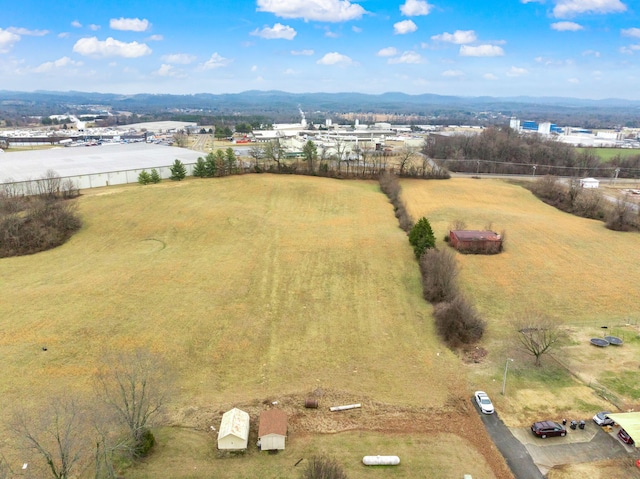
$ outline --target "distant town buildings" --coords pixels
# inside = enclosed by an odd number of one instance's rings
[[[515,117],[511,117],[509,125],[511,129],[524,134],[537,134],[545,136],[554,136],[558,141],[576,146],[585,147],[607,147],[630,148],[640,148],[640,139],[636,130],[619,130],[595,131],[579,127],[569,127],[571,126],[560,127],[553,123],[547,122],[538,123],[534,121],[522,121]]]

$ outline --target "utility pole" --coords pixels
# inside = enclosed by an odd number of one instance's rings
[[[505,365],[504,375],[503,379],[502,392],[503,397],[505,395],[506,383],[508,367],[510,362],[513,362],[513,359],[509,358],[507,358]]]

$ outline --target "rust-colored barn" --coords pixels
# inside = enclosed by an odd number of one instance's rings
[[[499,253],[502,249],[502,239],[501,235],[495,232],[487,230],[451,230],[449,234],[450,243],[452,247],[461,252],[467,253],[484,254],[494,254]]]
[[[285,441],[287,433],[287,414],[283,411],[279,409],[271,409],[262,412],[260,416],[258,436],[261,450],[285,450]]]

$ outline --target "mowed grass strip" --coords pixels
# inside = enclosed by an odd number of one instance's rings
[[[361,394],[392,403],[443,405],[449,395],[462,391],[457,359],[441,346],[434,334],[430,306],[422,300],[418,269],[405,234],[398,227],[390,204],[374,182],[335,180],[295,176],[249,175],[209,180],[192,180],[148,186],[132,185],[85,192],[79,202],[84,228],[64,246],[41,254],[0,260],[0,351],[4,360],[4,373],[0,382],[0,406],[43,401],[46,397],[65,391],[78,395],[91,392],[91,378],[97,361],[103,352],[143,347],[165,356],[178,378],[170,402],[174,411],[194,406],[215,408],[235,402],[321,388],[351,391],[355,403]]]
[[[456,178],[448,181],[424,181],[402,180],[403,197],[413,218],[425,216],[430,220],[440,247],[446,247],[443,239],[454,220],[464,220],[469,229],[481,229],[490,224],[497,232],[506,231],[506,252],[494,256],[458,255],[461,284],[489,322],[488,337],[504,338],[513,332],[511,325],[521,311],[531,309],[545,312],[560,324],[603,321],[608,324],[628,318],[640,319],[637,295],[640,278],[640,234],[607,231],[602,222],[580,218],[560,211],[541,202],[525,189],[500,180]]]
[[[298,478],[312,456],[321,455],[333,458],[340,464],[348,477],[354,479],[413,478],[424,477],[443,479],[457,479],[468,473],[475,477],[491,478],[496,477],[480,452],[471,447],[458,436],[446,433],[426,436],[419,434],[385,434],[373,432],[349,432],[327,435],[289,435],[286,449],[274,455],[258,451],[252,443],[247,453],[234,456],[221,454],[215,448],[215,434],[175,428],[166,428],[157,431],[158,444],[152,461],[147,461],[136,468],[127,471],[127,477],[134,479],[150,479],[160,477],[189,478],[215,477],[220,479],[289,478]],[[397,455],[402,462],[397,466],[364,466],[361,459],[367,455]]]

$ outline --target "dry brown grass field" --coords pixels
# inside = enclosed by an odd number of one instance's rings
[[[192,180],[148,186],[131,185],[86,191],[78,201],[85,226],[65,246],[31,256],[3,259],[0,263],[0,350],[5,361],[0,386],[0,406],[7,421],[16,405],[35,408],[57,394],[90,395],[97,361],[105,352],[143,347],[166,357],[178,379],[166,412],[169,424],[204,431],[219,424],[221,413],[234,405],[251,407],[257,403],[281,400],[291,410],[293,439],[298,432],[336,433],[352,430],[379,430],[372,417],[401,434],[407,457],[424,453],[423,442],[434,441],[427,432],[458,434],[449,440],[462,446],[461,455],[482,455],[488,459],[471,464],[467,472],[492,470],[495,477],[509,477],[501,458],[489,447],[479,419],[469,410],[470,394],[458,358],[439,343],[432,326],[430,306],[422,300],[418,270],[404,232],[399,229],[390,204],[374,182],[330,180],[295,176],[250,175],[208,180]],[[304,417],[303,398],[313,391],[320,395],[323,412],[309,425],[295,418]],[[363,402],[363,415],[330,415],[328,405]],[[244,461],[237,466],[253,478],[261,461]],[[171,477],[198,477],[180,464],[170,473]],[[438,463],[437,454],[417,460],[419,464]],[[212,472],[227,469],[226,461],[210,464]],[[297,477],[297,471],[274,472],[274,477]],[[291,439],[291,453],[308,453]],[[213,436],[203,446],[210,454],[215,445]],[[338,433],[334,447],[349,441]],[[404,465],[405,476],[417,470]],[[323,439],[329,452],[333,440]],[[445,470],[438,477],[455,477]],[[350,461],[358,463],[362,457],[351,456]],[[177,440],[176,449],[188,447]]]
[[[6,422],[16,404],[35,408],[49,397],[71,391],[76,395],[90,395],[96,362],[105,351],[145,347],[167,358],[178,378],[166,416],[170,426],[157,430],[160,446],[144,464],[126,472],[132,478],[158,477],[160,471],[173,477],[255,477],[298,477],[295,461],[320,451],[337,457],[351,477],[407,477],[454,478],[470,472],[475,477],[509,477],[505,464],[489,441],[469,399],[475,388],[487,389],[508,425],[525,425],[543,414],[588,414],[611,406],[554,361],[545,357],[542,368],[534,368],[532,359],[517,351],[512,325],[522,310],[534,308],[547,313],[571,333],[563,349],[579,360],[580,335],[587,336],[602,323],[612,326],[640,320],[637,300],[639,235],[608,232],[600,222],[576,218],[541,203],[523,188],[497,180],[402,181],[404,199],[413,217],[428,216],[441,248],[450,222],[463,219],[470,228],[492,227],[507,234],[506,252],[496,256],[458,256],[462,286],[489,323],[481,346],[489,351],[483,363],[467,365],[440,343],[433,331],[430,306],[422,300],[418,269],[404,233],[398,227],[391,206],[373,182],[255,174],[251,175],[145,186],[133,185],[85,191],[78,201],[85,227],[63,247],[36,255],[0,260],[0,351],[6,362],[0,384],[0,405]],[[225,458],[217,454],[211,426],[217,426],[222,412],[233,406],[244,407],[252,416],[252,443],[259,411],[275,400],[290,414],[290,440],[285,452],[274,457],[251,451],[244,457]],[[401,454],[402,466],[396,469],[371,470],[359,465],[362,454]],[[359,411],[328,413],[328,405],[362,402]],[[506,397],[500,395],[505,358],[512,357]],[[314,391],[321,400],[319,410],[304,410],[304,397]]]
[[[447,247],[443,239],[453,221],[462,219],[470,229],[483,229],[487,226],[506,233],[506,252],[495,256],[458,255],[462,288],[472,299],[488,323],[487,331],[480,345],[489,352],[483,363],[469,366],[469,381],[473,386],[487,390],[496,402],[502,418],[510,426],[526,426],[535,420],[571,417],[588,419],[598,410],[616,410],[615,405],[601,397],[593,386],[604,384],[622,391],[621,399],[622,407],[639,408],[640,391],[636,380],[640,314],[637,297],[640,280],[640,234],[607,231],[602,222],[578,218],[541,203],[527,189],[499,180],[459,178],[446,181],[402,180],[403,196],[411,216],[429,218],[440,247]],[[554,320],[567,334],[567,338],[553,353],[554,358],[545,356],[541,369],[533,367],[533,358],[520,351],[514,327],[524,311],[540,311]],[[595,348],[589,344],[589,338],[603,335],[602,325],[627,340],[620,350]],[[501,392],[507,358],[515,359],[509,366],[506,395],[502,397]]]

